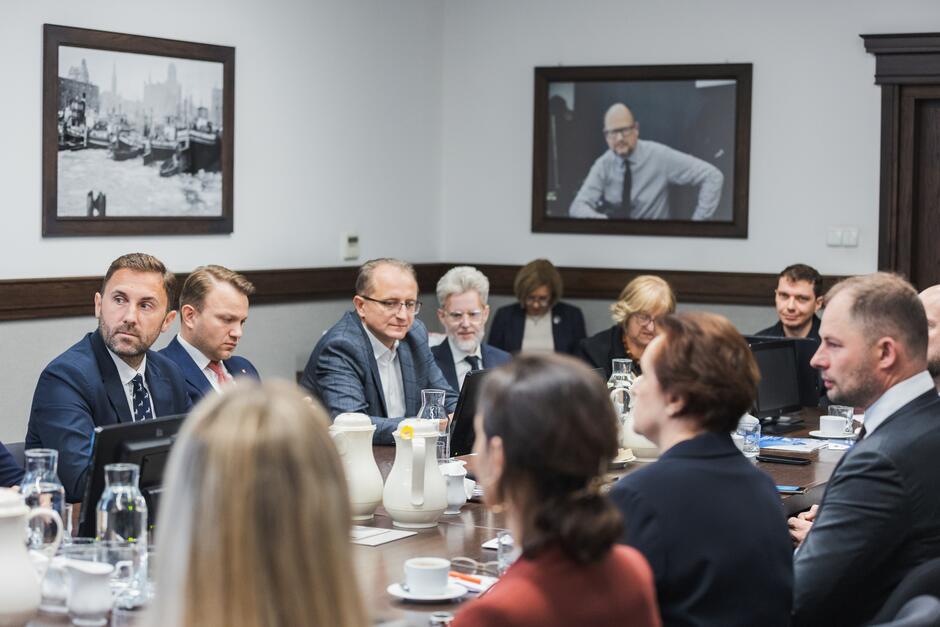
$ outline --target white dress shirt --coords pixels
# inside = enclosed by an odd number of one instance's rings
[[[550,311],[539,317],[533,317],[526,314],[523,339],[521,347],[521,352],[554,352],[553,317]]]
[[[209,367],[210,359],[203,354],[200,350],[190,344],[178,333],[177,338],[180,344],[198,367],[206,377],[208,381],[215,391],[218,393],[221,389],[220,385],[226,381],[219,382],[217,375]],[[220,361],[219,364],[226,377],[225,381],[231,379],[231,375],[226,368],[224,363]]]
[[[471,369],[471,365],[466,360],[466,356],[474,356],[478,358],[481,368],[485,367],[482,357],[480,345],[477,345],[475,352],[471,353],[465,352],[459,348],[452,338],[448,337],[447,342],[449,343],[453,358],[457,377],[458,387],[458,391],[461,389],[465,378],[467,374]]]
[[[386,407],[387,417],[396,418],[405,416],[405,404],[403,383],[399,359],[397,353],[399,343],[396,339],[391,349],[387,347],[372,334],[368,327],[362,324],[371,342],[379,373]]]
[[[143,386],[147,391],[151,406],[151,414],[155,419],[157,416],[153,403],[153,398],[146,381],[145,371],[146,369],[146,354],[143,358],[139,367],[135,370],[108,347],[108,352],[114,362],[125,393],[132,420],[134,416],[134,405],[133,401],[134,385],[132,381],[137,374],[141,375],[143,379]]]
[[[888,417],[905,405],[929,390],[935,390],[935,383],[926,370],[896,384],[883,393],[873,404],[866,409],[864,416],[864,424],[866,437],[871,435],[884,421]]]

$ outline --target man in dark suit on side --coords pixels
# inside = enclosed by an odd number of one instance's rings
[[[511,359],[511,354],[482,342],[489,313],[488,297],[489,282],[486,276],[475,268],[468,266],[457,266],[445,273],[438,282],[436,292],[440,306],[437,315],[447,334],[446,340],[431,349],[437,363],[451,387],[459,391],[468,372],[502,365]]]
[[[935,460],[940,450],[940,402],[927,368],[927,323],[924,308],[911,285],[897,275],[880,273],[843,280],[828,292],[820,331],[822,343],[811,363],[820,370],[831,402],[865,408],[864,426],[855,445],[843,457],[826,486],[821,504],[789,521],[792,537],[799,547],[795,555],[794,625],[859,625],[873,617],[893,589],[912,568],[940,554],[940,509],[937,505],[940,482]]]
[[[174,364],[149,348],[173,321],[176,312],[169,309],[169,299],[174,290],[175,278],[157,258],[141,253],[131,253],[118,258],[112,263],[94,300],[98,328],[53,360],[41,373],[34,393],[26,438],[26,448],[44,447],[59,451],[58,473],[69,502],[79,502],[83,496],[87,470],[91,460],[93,432],[97,426],[125,423],[184,413],[191,407],[184,380]]]
[[[254,286],[243,276],[217,264],[197,268],[187,277],[179,294],[180,333],[160,353],[174,362],[180,369],[187,383],[188,393],[193,405],[208,393],[220,391],[223,386],[242,377],[261,379],[256,369],[247,359],[233,355],[248,317],[249,297],[254,291]]]
[[[406,262],[397,259],[384,258],[368,261],[360,267],[353,302],[356,310],[348,312],[321,337],[310,356],[301,380],[301,385],[312,392],[323,402],[332,417],[347,412],[368,414],[377,428],[373,435],[374,444],[394,444],[392,434],[403,417],[416,417],[421,405],[421,390],[432,388],[446,391],[445,408],[450,415],[455,409],[457,398],[438,367],[430,350],[425,326],[414,316],[419,312],[418,287],[414,268]]]

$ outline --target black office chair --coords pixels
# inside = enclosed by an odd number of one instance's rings
[[[890,621],[897,619],[903,607],[914,598],[926,595],[940,599],[940,558],[935,558],[916,567],[906,575],[888,598],[883,606],[873,619],[871,624],[894,624]],[[939,623],[923,623],[926,625]]]

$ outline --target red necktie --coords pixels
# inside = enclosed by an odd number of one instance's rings
[[[215,375],[217,380],[220,385],[225,383],[230,379],[223,370],[220,361],[209,361],[208,367]]]

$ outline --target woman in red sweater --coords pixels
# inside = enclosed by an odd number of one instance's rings
[[[599,493],[599,476],[617,452],[617,422],[603,380],[577,360],[559,355],[517,357],[512,363],[491,372],[482,391],[476,420],[475,467],[490,509],[503,509],[517,545],[522,547],[522,556],[487,594],[461,608],[452,627],[657,626],[661,625],[650,566],[634,548],[616,545],[623,523],[617,509]]]

